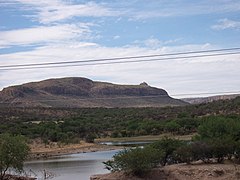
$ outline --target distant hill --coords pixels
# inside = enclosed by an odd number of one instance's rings
[[[233,99],[239,96],[240,96],[240,94],[234,94],[230,95],[220,95],[216,96],[204,97],[188,98],[187,98],[180,99],[191,104],[198,104],[211,102],[221,100]]]
[[[116,107],[152,107],[175,106],[179,106],[189,104],[181,100],[171,98],[165,90],[149,86],[146,82],[139,85],[120,85],[104,82],[99,82],[84,78],[78,77],[69,78],[51,79],[38,82],[34,82],[21,85],[4,88],[0,93],[1,106],[9,106],[32,107],[67,107],[71,108],[80,107],[105,107],[109,108]]]

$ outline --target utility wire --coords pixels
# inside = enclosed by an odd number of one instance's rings
[[[202,55],[184,56],[174,57],[170,57],[154,59],[146,59],[136,60],[118,61],[109,62],[97,63],[85,63],[85,60],[84,63],[86,64],[79,64],[63,65],[59,65],[55,66],[51,64],[52,65],[48,65],[42,64],[35,67],[19,67],[21,65],[12,66],[9,68],[5,68],[2,66],[0,66],[0,70],[4,71],[5,70],[15,70],[32,69],[36,69],[53,68],[66,67],[83,66],[102,65],[116,64],[135,63],[145,62],[162,61],[174,60],[183,59],[196,58],[211,57],[218,56],[231,55],[235,55],[240,54],[240,52],[229,52],[227,53],[219,53]],[[84,62],[82,61],[78,61],[77,63]],[[90,62],[94,62],[92,61],[87,61]],[[68,62],[64,63],[67,64],[68,64]],[[103,60],[101,61],[105,61],[107,60]],[[74,61],[75,63],[77,62],[75,61]],[[93,60],[96,61],[98,60]],[[63,64],[62,62],[61,64]],[[28,65],[30,66],[30,64]]]
[[[84,60],[66,61],[58,62],[40,63],[22,64],[8,65],[0,66],[0,68],[11,68],[20,67],[39,66],[54,65],[69,64],[84,63],[95,62],[116,61],[126,59],[134,59],[147,58],[158,57],[171,56],[186,55],[191,54],[210,53],[216,52],[233,51],[240,50],[239,46],[235,48],[219,49],[210,50],[196,51],[180,52],[176,53],[160,54],[148,55],[136,56],[118,57],[112,58],[94,59]]]

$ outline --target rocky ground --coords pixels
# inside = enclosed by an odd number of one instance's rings
[[[91,180],[240,180],[240,165],[228,164],[204,164],[199,164],[189,165],[183,164],[179,164],[166,166],[162,168],[156,169],[155,169],[144,177],[135,177],[131,175],[127,175],[122,172],[117,172],[108,174],[100,175],[95,175],[91,177]]]

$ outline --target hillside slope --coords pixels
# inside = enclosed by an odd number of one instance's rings
[[[191,104],[198,104],[212,102],[220,100],[224,100],[233,99],[239,96],[240,96],[240,94],[234,94],[230,95],[220,95],[216,96],[204,97],[188,98],[186,98],[180,99]]]
[[[89,79],[77,77],[71,77],[73,78],[50,79],[38,82],[34,82],[21,85],[8,87],[3,89],[0,93],[0,99],[2,106],[46,107],[98,107],[152,107],[173,106],[186,105],[187,103],[178,99],[174,99],[169,96],[165,90],[149,86],[145,83],[138,85],[118,85],[110,83],[93,81]]]

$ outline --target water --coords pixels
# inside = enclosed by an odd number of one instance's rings
[[[143,141],[139,142],[133,141],[127,141],[125,142],[102,142],[98,144],[100,144],[112,146],[135,146],[146,145],[154,142],[152,141]]]
[[[104,168],[104,164],[101,162],[111,159],[113,155],[120,151],[118,150],[113,150],[111,151],[103,151],[99,152],[81,153],[77,154],[65,155],[45,160],[37,160],[29,161],[25,163],[24,168],[27,172],[32,171],[37,174],[39,180],[44,178],[43,177],[43,173],[44,169],[48,174],[52,174],[54,175],[53,180],[86,180],[90,179],[90,176],[96,174],[102,174],[110,172]]]
[[[113,150],[109,151],[104,151],[96,152],[84,153],[65,155],[60,156],[42,160],[34,160],[26,162],[24,166],[25,171],[29,172],[31,169],[31,175],[37,174],[38,180],[42,180],[44,176],[44,170],[49,174],[53,175],[53,180],[89,180],[91,175],[98,174],[104,174],[110,172],[103,167],[105,167],[102,162],[106,161],[112,158],[113,155],[120,151],[118,150]],[[140,147],[151,142],[106,142],[101,144],[112,145],[135,146],[140,146]]]

